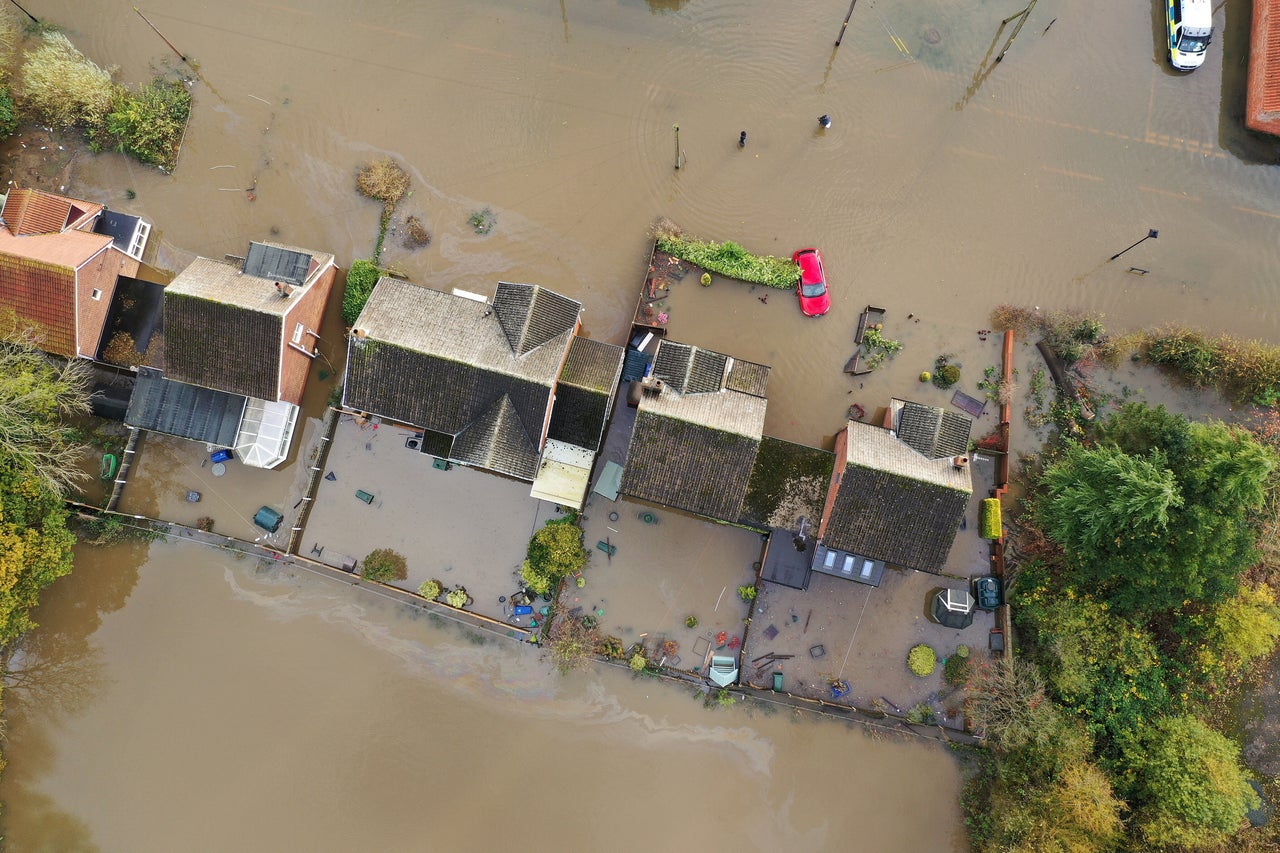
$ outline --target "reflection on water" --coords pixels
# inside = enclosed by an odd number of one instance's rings
[[[963,850],[956,838],[959,769],[949,753],[931,744],[876,740],[847,725],[739,707],[708,710],[685,689],[608,669],[562,680],[528,647],[439,627],[427,616],[320,578],[182,543],[154,545],[140,571],[106,551],[81,553],[76,574],[55,588],[40,613],[34,648],[100,668],[88,701],[52,714],[49,694],[12,694],[11,759],[1,791],[7,804],[5,835],[14,850],[331,850],[486,849],[511,842],[535,849],[661,849],[674,837],[689,845],[813,850],[844,847],[855,836],[873,850]],[[102,617],[81,605],[79,582],[119,574],[138,578],[123,609]],[[81,637],[81,644],[47,645],[44,635]],[[921,811],[918,792],[926,783],[937,802]]]

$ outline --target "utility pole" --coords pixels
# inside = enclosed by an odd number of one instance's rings
[[[837,39],[835,42],[835,47],[838,48],[841,44],[844,35],[854,10],[857,0],[852,0],[847,14],[842,25]]]
[[[679,127],[678,123],[673,125],[675,144],[675,151],[674,168],[678,171],[681,167],[681,162],[679,140]]]
[[[1030,0],[1027,6],[1021,11],[1003,20],[1001,26],[1003,27],[1016,18],[1020,18],[1016,26],[1002,49],[995,59],[995,63],[999,63],[1010,48],[1014,40],[1019,33],[1037,2],[1037,0]]]
[[[1128,247],[1117,253],[1109,258],[1109,261],[1114,261],[1122,255],[1139,245],[1146,240],[1158,238],[1158,230],[1154,229],[1149,229],[1147,235]]]
[[[14,0],[10,0],[13,4],[17,8],[29,17],[32,22],[38,24],[40,23],[38,19],[18,3]]]
[[[182,61],[190,64],[189,59],[171,43],[147,17],[134,5],[133,9],[142,19],[165,43]]]

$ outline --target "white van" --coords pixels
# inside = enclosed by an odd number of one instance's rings
[[[1167,0],[1167,27],[1169,39],[1170,62],[1175,69],[1186,71],[1194,70],[1202,64],[1212,35],[1212,11],[1211,0]]]

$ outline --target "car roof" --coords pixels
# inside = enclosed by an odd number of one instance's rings
[[[803,250],[797,259],[802,272],[802,280],[806,283],[814,283],[822,279],[821,265],[817,250]]]

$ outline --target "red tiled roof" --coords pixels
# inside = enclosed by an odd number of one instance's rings
[[[1254,0],[1247,91],[1246,125],[1253,130],[1280,135],[1280,0]]]
[[[13,235],[36,235],[60,232],[69,227],[79,225],[102,210],[102,205],[66,197],[34,189],[15,189],[9,192],[0,217]]]
[[[43,336],[40,346],[48,352],[73,358],[77,355],[76,337],[75,274],[71,268],[47,262],[0,253],[0,304],[13,310],[19,317],[36,326]]]

